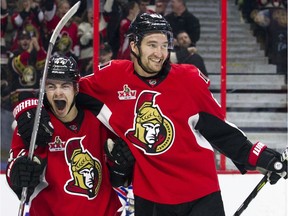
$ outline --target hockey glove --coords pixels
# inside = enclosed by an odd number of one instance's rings
[[[286,180],[287,178],[287,159],[283,161],[281,161],[281,155],[280,153],[269,148],[263,144],[259,142],[255,143],[257,144],[254,144],[250,151],[249,158],[249,162],[252,166],[256,166],[264,169],[269,172],[268,173],[268,179],[271,185],[272,184],[276,184],[278,180],[283,176]]]
[[[15,160],[10,172],[10,177],[11,187],[15,192],[19,198],[20,200],[22,188],[24,187],[28,187],[28,192],[29,196],[32,194],[36,186],[39,184],[40,180],[40,176],[43,172],[44,168],[46,164],[45,160],[40,159],[36,156],[33,157],[33,161],[27,158],[29,157],[26,156],[21,156]]]
[[[107,156],[108,160],[108,165],[110,173],[110,180],[113,187],[126,186],[128,186],[131,182],[132,178],[133,166],[134,168],[135,159],[130,150],[128,146],[123,140],[119,138],[113,141],[110,139],[107,140],[104,146],[105,152]]]
[[[18,132],[27,148],[28,149],[29,147],[33,129],[34,122],[38,101],[38,99],[31,93],[24,92],[19,94],[19,101],[22,101],[14,108],[13,113],[15,119],[16,119],[18,127]],[[50,121],[50,117],[44,107],[42,107],[40,121],[36,141],[36,145],[41,146],[45,146],[51,141],[54,130],[53,126]]]

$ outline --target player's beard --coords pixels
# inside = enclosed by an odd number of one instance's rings
[[[148,57],[146,66],[142,63],[141,56],[141,50],[139,47],[139,54],[137,57],[136,53],[132,52],[132,53],[136,58],[139,65],[145,73],[146,73],[152,76],[157,75],[162,69],[165,61],[169,58],[169,53],[168,56],[167,55],[166,59],[162,60],[158,63],[157,62],[153,62],[152,57]],[[154,66],[154,70],[152,67],[156,64],[160,65],[157,67],[156,65],[156,69]],[[152,65],[150,68],[149,65],[149,64]]]

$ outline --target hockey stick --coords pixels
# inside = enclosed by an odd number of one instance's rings
[[[35,145],[41,116],[41,112],[43,104],[44,93],[44,89],[46,81],[48,66],[49,60],[56,40],[59,35],[59,34],[62,29],[70,19],[77,11],[82,1],[78,1],[62,18],[59,22],[54,30],[49,42],[46,59],[44,68],[43,75],[39,90],[39,95],[37,107],[34,121],[32,134],[29,148],[28,157],[31,161],[32,160],[34,153]],[[27,198],[27,193],[28,189],[27,187],[23,187],[21,195],[20,205],[19,207],[18,216],[22,216],[24,211],[25,202]]]
[[[255,198],[258,193],[265,185],[268,181],[268,174],[266,173],[265,175],[260,181],[249,195],[237,210],[234,214],[233,216],[240,216],[244,210],[248,207],[249,203]],[[282,154],[281,157],[281,161],[284,162],[282,161],[288,160],[288,148],[286,148]]]

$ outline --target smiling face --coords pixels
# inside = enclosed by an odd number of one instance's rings
[[[135,69],[137,73],[141,76],[148,77],[153,76],[160,72],[163,66],[163,65],[169,54],[168,47],[168,41],[167,36],[166,34],[158,33],[151,33],[153,34],[146,35],[142,40],[140,46],[140,50],[139,48],[132,40],[131,44],[131,48],[134,53],[141,58],[140,59],[140,60],[142,64],[142,67],[140,66],[138,61],[134,57],[133,60]]]
[[[46,95],[47,98],[51,106],[51,108],[56,117],[63,122],[70,122],[76,117],[77,113],[77,109],[74,103],[74,98],[77,93],[75,85],[71,82],[56,80],[51,79],[47,79],[45,87]],[[72,109],[71,107],[72,104]]]

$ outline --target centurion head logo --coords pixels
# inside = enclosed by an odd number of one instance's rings
[[[65,191],[70,194],[82,196],[86,196],[89,200],[94,198],[97,196],[102,180],[102,167],[100,161],[92,156],[88,151],[83,149],[82,140],[86,137],[77,138],[69,139],[66,146],[65,153],[67,163],[70,167],[71,179],[67,181],[66,185],[64,187]]]
[[[161,154],[168,150],[171,146],[173,142],[175,134],[174,126],[171,121],[167,117],[163,115],[160,108],[156,105],[155,100],[156,96],[161,93],[149,91],[143,91],[139,96],[136,105],[135,109],[134,128],[127,131],[125,136],[137,147],[144,151],[145,154],[155,155],[156,154]]]

